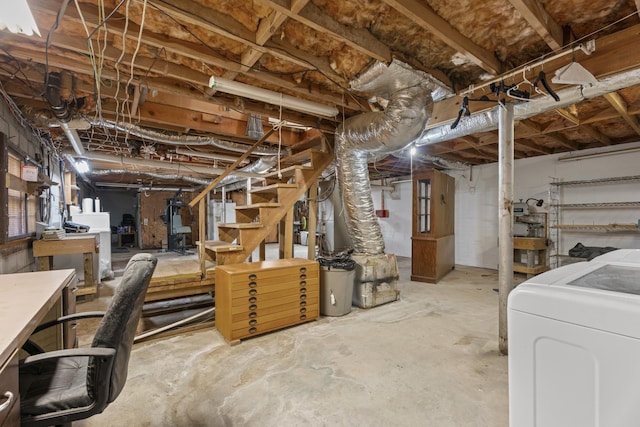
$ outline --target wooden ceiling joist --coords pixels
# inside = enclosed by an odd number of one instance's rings
[[[623,98],[616,92],[613,92],[605,95],[604,96],[607,100],[621,116],[630,127],[640,136],[640,125],[636,117],[629,114],[627,104]]]
[[[563,30],[561,26],[554,21],[554,20],[547,12],[538,0],[508,0],[523,17],[535,30],[553,51],[557,50],[563,47]]]

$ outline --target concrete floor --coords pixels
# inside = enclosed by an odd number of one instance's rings
[[[507,358],[498,353],[497,332],[498,298],[497,271],[459,266],[436,285],[409,281],[411,259],[399,257],[401,297],[399,301],[368,309],[356,309],[343,317],[323,317],[319,320],[247,340],[231,347],[214,328],[134,345],[127,382],[121,395],[101,414],[73,425],[80,426],[363,426],[506,427],[508,423]],[[111,288],[117,285],[117,280],[105,283],[101,298],[78,306],[78,311],[91,310],[107,303]],[[88,329],[80,329],[81,343],[89,341]]]

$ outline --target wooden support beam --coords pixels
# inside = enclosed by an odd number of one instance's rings
[[[553,20],[553,19],[543,7],[541,3],[537,0],[508,0],[523,17],[535,30],[543,39],[552,50],[557,50],[563,47],[563,30],[561,26]]]
[[[614,92],[604,95],[605,98],[631,127],[636,133],[640,135],[640,125],[636,117],[629,114],[627,104],[623,98],[616,92]]]
[[[201,279],[206,279],[206,258],[205,253],[206,231],[206,198],[199,200],[198,207],[198,221],[199,229],[198,231],[199,237],[198,253],[200,264]]]
[[[307,222],[308,238],[307,242],[308,246],[307,258],[310,260],[315,260],[316,238],[316,232],[318,220],[318,183],[317,180],[309,187],[307,194],[308,202],[308,215],[309,217]]]
[[[339,41],[349,46],[358,52],[382,62],[387,62],[391,61],[391,52],[388,46],[387,46],[374,37],[370,32],[362,28],[349,27],[338,22],[326,14],[317,6],[313,3],[309,2],[296,14],[289,6],[289,1],[285,0],[261,0],[261,2],[299,22],[321,33],[326,34]]]
[[[610,138],[599,131],[592,126],[587,124],[583,124],[579,126],[579,129],[583,131],[593,138],[598,141],[604,145],[610,145],[614,142]]]
[[[418,25],[424,28],[435,35],[448,45],[457,51],[464,53],[467,57],[487,72],[497,75],[503,71],[502,65],[492,53],[478,46],[451,26],[449,23],[440,16],[427,4],[418,0],[382,0],[387,4],[392,7]]]

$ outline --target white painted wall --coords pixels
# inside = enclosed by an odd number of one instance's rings
[[[497,238],[498,234],[498,163],[462,170],[445,171],[456,179],[456,213],[455,224],[457,264],[496,269],[498,262]],[[559,160],[571,154],[549,155],[514,161],[514,200],[531,198],[544,199],[545,203],[538,211],[546,211],[549,201],[549,185],[553,178],[564,180],[585,180],[607,177],[640,175],[640,150],[573,161]],[[412,208],[411,183],[396,184],[399,199],[394,200],[388,191],[383,192],[385,207],[390,213],[389,217],[380,219],[387,253],[393,253],[399,256],[411,257],[411,234]],[[613,184],[578,187],[564,187],[561,201],[568,203],[619,201],[640,201],[640,181],[629,184]],[[584,233],[573,233],[563,232],[560,252],[565,253],[579,241],[587,246],[611,246],[623,248],[640,248],[640,234]],[[581,211],[565,211],[560,222],[580,224],[637,223],[640,218],[640,209],[604,209]],[[581,151],[575,154],[589,154],[612,150],[640,148],[640,142],[607,148]],[[372,192],[375,208],[381,209],[381,190],[374,188]]]

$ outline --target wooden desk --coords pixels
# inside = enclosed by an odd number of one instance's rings
[[[96,235],[84,236],[80,234],[76,236],[71,236],[67,235],[64,239],[56,240],[38,240],[33,242],[33,255],[38,258],[38,268],[41,272],[53,269],[53,256],[82,253],[84,258],[84,285],[78,295],[92,295],[96,293],[97,289],[97,279],[94,271],[93,260],[93,253],[99,253],[99,242]]]
[[[5,393],[12,392],[14,403],[9,405],[0,415],[0,425],[7,427],[19,426],[19,402],[17,356],[18,350],[28,339],[36,327],[52,314],[53,309],[60,305],[64,290],[74,287],[76,280],[75,270],[71,269],[0,275],[0,384],[3,388],[0,392],[0,405],[8,400]],[[59,340],[57,347],[62,349],[63,343]]]

